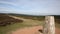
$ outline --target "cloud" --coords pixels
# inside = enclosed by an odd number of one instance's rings
[[[0,7],[0,13],[3,12],[11,13],[12,12],[17,11],[17,10],[5,7]]]
[[[42,13],[44,13],[44,14],[46,13],[47,14],[47,13],[50,13],[51,14],[52,13],[52,14],[57,14],[60,13],[60,0],[0,0],[0,3],[4,4],[4,5],[7,5],[2,7],[0,6],[0,11],[8,11],[8,12],[13,12],[13,13],[32,14],[36,15],[36,14],[38,15]],[[8,7],[6,7],[8,5],[9,6],[10,5],[9,9]],[[10,8],[10,7],[13,7],[13,8]],[[13,5],[11,6],[11,5]],[[3,8],[1,9],[1,8]],[[1,4],[0,5],[1,5]]]
[[[18,6],[18,5],[12,2],[0,1],[0,3],[7,4],[13,5],[14,6]]]

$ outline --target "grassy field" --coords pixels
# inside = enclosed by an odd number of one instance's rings
[[[44,17],[39,17],[41,18],[37,17],[33,17],[27,18],[28,17],[23,17],[22,20],[23,18],[23,23],[18,23],[20,22],[17,23],[5,26],[0,26],[0,34],[6,34],[6,33],[11,31],[14,30],[21,28],[28,27],[37,26],[45,24],[44,23],[44,19],[43,21]],[[56,23],[56,27],[60,28],[60,24]],[[18,16],[19,17],[21,18],[22,17]],[[42,20],[41,21],[41,19],[42,19]]]
[[[43,21],[34,20],[30,19],[26,19],[23,23],[17,23],[6,26],[0,26],[0,34],[5,34],[10,31],[15,30],[19,28],[30,27],[34,26],[43,25]]]
[[[34,23],[29,23],[26,22],[22,23],[17,23],[10,25],[1,27],[0,25],[0,34],[6,34],[6,33],[11,31],[14,30],[18,29],[19,28],[30,27],[39,25],[43,25],[43,23],[42,22],[38,22],[37,25]],[[56,22],[56,27],[60,28],[60,24],[57,24]]]

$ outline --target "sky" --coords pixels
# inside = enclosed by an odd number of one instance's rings
[[[22,14],[35,15],[60,15],[60,0],[0,0],[0,13],[13,13]]]

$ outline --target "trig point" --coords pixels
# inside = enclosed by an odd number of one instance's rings
[[[54,16],[45,16],[45,22],[43,28],[43,34],[55,34],[55,25]]]

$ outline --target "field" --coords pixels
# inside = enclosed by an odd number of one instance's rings
[[[41,25],[43,24],[43,21],[40,21],[31,19],[27,19],[20,17],[18,18],[22,18],[20,19],[24,21],[21,23],[17,22],[13,24],[5,26],[0,26],[0,34],[5,34],[7,32],[20,28],[28,27]],[[5,18],[6,18],[6,17],[5,16]],[[0,17],[0,19],[1,19],[1,18]]]
[[[15,15],[13,16],[14,15],[10,16],[12,15],[6,15],[10,18],[8,18],[9,21],[7,22],[9,22],[12,21],[10,20],[12,18],[10,17],[14,18],[15,21],[14,21],[10,23],[14,23],[9,25],[4,26],[0,26],[0,34],[7,34],[7,33],[12,31],[16,31],[16,29],[21,29],[26,27],[30,27],[41,26],[44,24],[44,17],[40,16],[42,17],[38,16],[37,17],[35,16],[21,16],[17,15],[19,16]],[[23,22],[19,22],[19,20],[17,23],[15,19],[19,19],[24,21]],[[60,24],[56,23],[56,27],[60,28]],[[1,18],[0,18],[0,21],[5,20]],[[5,19],[7,19],[6,16],[5,15]],[[1,14],[0,16],[2,17]],[[9,34],[11,34],[10,32]]]

